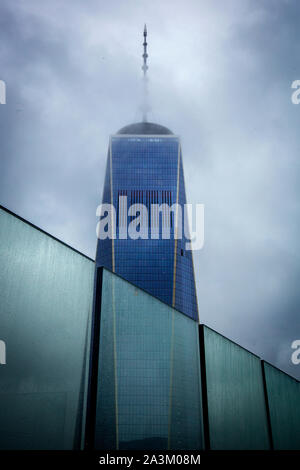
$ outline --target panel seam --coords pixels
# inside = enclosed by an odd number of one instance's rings
[[[179,142],[178,144],[178,157],[177,174],[177,178],[176,199],[176,214],[175,227],[175,231],[174,238],[175,236],[174,245],[174,257],[173,278],[173,288],[172,303],[172,307],[175,307],[176,282],[176,274],[177,252],[177,247],[178,225],[178,210],[179,188],[179,176],[180,164],[181,146]]]
[[[264,365],[264,361],[260,359],[261,367],[263,386],[263,388],[265,405],[266,413],[267,425],[268,433],[270,448],[272,450],[274,450],[274,445],[272,431],[271,421],[269,403],[267,388],[265,370]]]

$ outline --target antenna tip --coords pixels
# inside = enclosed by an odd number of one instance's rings
[[[144,28],[144,34],[147,34],[147,27],[145,23]]]

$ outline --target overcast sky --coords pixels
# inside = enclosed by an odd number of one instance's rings
[[[109,135],[125,125],[140,120],[142,34],[144,23],[148,25],[149,89],[152,110],[150,120],[167,126],[182,139],[187,196],[189,202],[205,204],[205,246],[194,257],[201,321],[300,379],[300,367],[291,363],[291,341],[300,338],[300,166],[299,137],[300,107],[291,103],[291,83],[300,77],[300,2],[289,0],[213,0],[111,0],[0,0],[0,79],[5,80],[7,88],[7,105],[0,105],[0,203],[11,210],[84,253],[94,258],[96,243],[96,208],[101,200]]]

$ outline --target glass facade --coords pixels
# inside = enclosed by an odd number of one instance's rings
[[[89,343],[89,324],[92,308],[94,262],[5,210],[0,208],[0,339],[6,344],[6,364],[0,365],[0,449],[71,449],[80,447],[86,375],[85,361]]]
[[[90,449],[146,449],[194,450],[206,448],[217,449],[269,449],[272,445],[276,449],[300,449],[300,405],[299,382],[210,329],[201,324],[199,341],[197,322],[107,269],[97,268],[94,309],[93,300],[95,263],[79,253],[1,207],[0,210],[0,449],[79,449],[88,443]]]
[[[260,359],[239,346],[208,328],[204,326],[204,342],[205,358],[209,440],[211,449],[220,450],[245,450],[270,449],[270,444],[261,363]]]
[[[111,137],[109,148],[103,196],[103,203],[112,203],[116,209],[116,239],[112,241],[108,239],[98,241],[96,264],[112,270],[137,286],[144,289],[169,305],[174,307],[193,319],[198,321],[198,313],[193,265],[192,252],[186,249],[186,239],[183,232],[182,239],[174,240],[175,224],[175,214],[171,212],[170,219],[164,210],[158,215],[152,214],[150,209],[152,204],[165,204],[170,207],[177,202],[183,208],[186,201],[180,141],[178,137],[171,135],[125,135],[118,134]],[[148,212],[145,216],[150,228],[147,239],[120,239],[119,234],[123,221],[118,209],[119,196],[126,196],[128,209],[132,204],[142,204],[147,207]],[[170,230],[170,238],[164,240],[161,233],[165,230]],[[158,233],[158,240],[151,237],[154,232]],[[129,224],[133,217],[128,217]]]
[[[104,269],[102,276],[99,354],[94,445],[96,449],[203,449],[202,414],[198,327],[196,322],[118,276]]]
[[[299,382],[291,377],[272,366],[264,362],[264,369],[270,416],[274,449],[285,450],[300,450],[300,386]]]

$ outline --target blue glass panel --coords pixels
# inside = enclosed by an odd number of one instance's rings
[[[182,206],[186,202],[183,171],[179,139],[174,136],[118,136],[112,136],[108,157],[107,169],[104,187],[103,202],[110,202],[112,192],[112,201],[116,209],[118,222],[118,201],[120,195],[126,195],[128,207],[134,203],[142,203],[148,207],[152,204],[160,204],[164,203],[170,206],[178,201]],[[170,228],[170,239],[162,239],[160,230],[160,239],[151,239],[151,230],[148,239],[133,240],[129,238],[125,240],[119,239],[117,225],[117,239],[113,241],[113,250],[111,240],[99,240],[96,260],[97,266],[105,266],[163,301],[176,308],[195,320],[199,319],[198,314],[192,256],[191,251],[185,251],[185,256],[181,256],[181,249],[185,249],[185,239],[177,243],[176,254],[176,263],[174,259],[175,250],[174,229],[174,218]],[[160,214],[160,228],[163,223],[163,216]],[[151,223],[151,214],[148,214],[149,223]],[[174,276],[174,268],[176,264],[176,276]],[[115,265],[113,269],[113,257]]]

